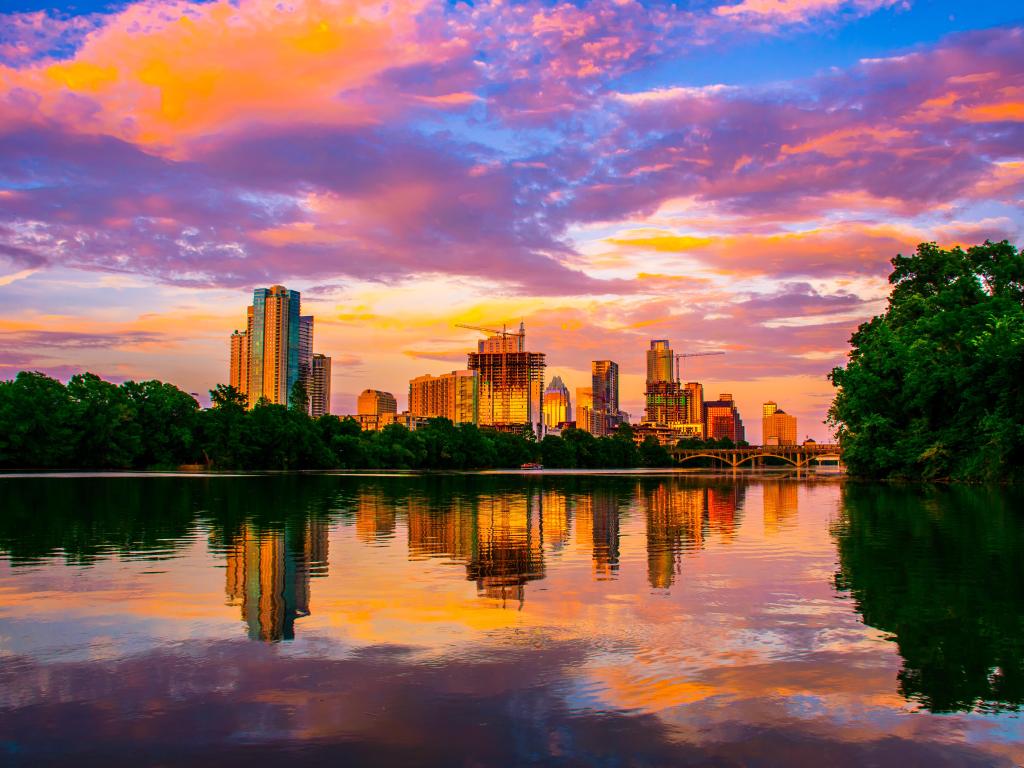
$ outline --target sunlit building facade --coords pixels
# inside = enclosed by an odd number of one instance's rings
[[[587,388],[577,388],[576,393],[575,424],[577,429],[589,432],[593,431],[593,389],[589,387]]]
[[[397,414],[397,401],[392,393],[367,388],[357,397],[357,415],[378,416],[384,414]]]
[[[230,385],[247,396],[248,392],[249,362],[249,338],[247,332],[235,330],[231,335],[229,381]]]
[[[619,422],[619,369],[617,363],[609,360],[592,361],[592,400],[593,404],[592,419],[592,431],[595,436],[605,436],[614,432]]]
[[[647,371],[646,380],[648,384],[652,383],[669,382],[676,381],[673,374],[674,354],[668,339],[651,340],[649,349],[646,356],[647,360]]]
[[[312,388],[312,366],[314,319],[310,314],[299,318],[299,378],[302,382],[308,398]]]
[[[244,332],[237,330],[231,335],[229,383],[246,395],[249,408],[264,398],[270,403],[288,405],[293,386],[300,380],[304,385],[312,414],[312,360],[314,353],[314,316],[300,314],[301,297],[299,292],[277,285],[256,289],[253,294],[253,303],[247,309],[246,328]]]
[[[708,401],[704,403],[705,425],[705,433],[709,439],[719,440],[727,438],[735,443],[745,441],[745,430],[741,418],[731,394],[721,393],[717,401]]]
[[[313,354],[311,358],[311,371],[309,395],[310,399],[310,412],[313,419],[331,413],[331,380],[332,372],[331,357],[321,354]]]
[[[477,423],[479,406],[479,377],[475,371],[462,370],[436,376],[426,375],[411,379],[409,386],[409,413],[415,416],[427,418],[446,418],[455,423]]]
[[[556,429],[558,425],[572,420],[572,408],[570,394],[568,389],[560,377],[554,376],[544,393],[543,404],[543,419],[546,429]]]
[[[704,423],[704,408],[703,385],[698,382],[687,382],[683,390],[686,401],[686,414],[684,428],[685,432],[701,439],[707,438]]]
[[[498,334],[478,343],[478,350],[468,354],[468,369],[477,373],[479,397],[478,420],[479,425],[512,431],[528,428],[537,432],[542,431],[542,395],[545,366],[545,354],[525,351],[525,328],[521,323],[519,333]]]
[[[252,336],[250,343],[250,361],[249,392],[250,402],[254,403],[264,398],[271,403],[287,405],[291,389],[300,376],[299,340],[300,336],[300,293],[278,285],[254,290]]]
[[[650,348],[647,352],[647,374],[645,390],[645,411],[643,421],[648,424],[664,426],[675,426],[686,422],[686,398],[673,373],[674,354],[668,340],[650,340]]]
[[[797,444],[797,418],[780,409],[774,401],[769,401],[763,404],[762,435],[762,443],[766,446],[789,446]]]

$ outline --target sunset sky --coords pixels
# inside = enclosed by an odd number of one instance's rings
[[[526,322],[528,349],[547,353],[548,370],[573,388],[588,385],[591,359],[613,359],[621,366],[623,408],[640,420],[647,341],[667,337],[678,352],[722,349],[728,354],[684,364],[683,379],[703,381],[707,397],[734,392],[753,441],[760,440],[760,403],[771,398],[800,419],[799,436],[828,437],[822,420],[832,395],[826,372],[843,361],[851,330],[883,307],[890,258],[928,239],[947,245],[1005,239],[1020,243],[1024,218],[1024,14],[1019,3],[930,0],[715,0],[671,4],[608,0],[587,3],[316,0],[80,2],[5,0],[0,18],[0,379],[30,368],[63,378],[88,369],[113,380],[159,378],[200,394],[228,377],[228,335],[243,322],[253,287],[280,283],[303,292],[303,312],[316,315],[316,350],[334,357],[334,411],[353,412],[357,393],[367,387],[392,391],[404,407],[409,377],[461,368],[479,335],[453,325]]]

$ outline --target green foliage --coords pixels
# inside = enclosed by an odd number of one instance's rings
[[[550,467],[580,468],[664,466],[670,462],[663,449],[640,456],[630,427],[623,424],[613,436],[598,438],[577,430],[567,430],[563,437],[547,436],[539,443],[531,432],[501,432],[434,418],[415,432],[395,423],[378,432],[364,432],[356,420],[329,415],[313,420],[299,404],[304,392],[294,387],[289,408],[262,398],[249,410],[246,397],[234,387],[219,384],[210,392],[212,408],[200,409],[194,398],[171,385],[157,381],[127,382],[119,387],[92,374],[75,375],[67,385],[41,374],[23,372],[13,381],[0,382],[0,468],[171,468],[198,462],[217,469],[283,470],[296,469],[411,469],[456,470],[487,468],[517,468],[525,463],[540,461]]]
[[[830,375],[837,392],[828,416],[844,449],[844,460],[852,473],[867,477],[978,480],[1022,479],[1024,464],[1024,255],[1006,241],[944,251],[933,243],[921,244],[912,256],[896,256],[889,279],[892,289],[886,313],[861,325],[851,338],[852,349],[847,367],[836,368]]]
[[[648,467],[667,467],[672,465],[672,459],[668,452],[659,442],[654,436],[648,434],[640,448],[640,456],[643,466]]]

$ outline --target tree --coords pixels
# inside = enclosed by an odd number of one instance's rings
[[[290,410],[305,414],[309,414],[309,397],[306,386],[303,380],[299,378],[294,383],[291,388],[289,395],[288,406]]]
[[[200,421],[200,443],[206,460],[218,468],[246,468],[249,449],[247,427],[246,396],[233,386],[218,384],[210,393],[213,407],[203,412]]]
[[[195,437],[199,404],[193,397],[171,384],[153,380],[141,382],[127,381],[121,387],[135,408],[135,417],[140,431],[141,443],[137,464],[149,468],[173,468],[196,460],[199,449]]]
[[[913,255],[894,257],[889,302],[885,313],[860,326],[851,339],[849,364],[830,373],[837,391],[828,417],[844,449],[844,460],[852,473],[872,477],[1003,479],[1021,477],[1024,462],[1024,256],[1006,241],[968,248],[941,249],[933,243],[921,244]]]
[[[667,467],[672,465],[672,458],[664,446],[652,435],[648,435],[644,440],[639,450],[641,462],[645,467]]]
[[[73,466],[75,458],[74,429],[71,397],[62,383],[41,373],[23,371],[12,381],[0,381],[0,466],[11,468],[48,468]]]
[[[83,468],[128,468],[133,467],[142,447],[141,431],[137,422],[135,404],[124,389],[104,380],[92,373],[73,375],[66,388],[72,405],[71,410],[75,436],[74,463]]]

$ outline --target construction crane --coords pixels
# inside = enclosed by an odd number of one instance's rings
[[[518,332],[512,331],[508,331],[506,325],[501,329],[496,329],[476,326],[458,323],[454,326],[461,328],[478,331],[484,333],[506,337],[510,336],[521,337],[525,336],[525,330],[522,323]]]
[[[724,355],[725,351],[709,351],[711,352],[684,353],[674,354],[675,362],[676,381],[681,384],[680,367],[680,358],[687,358]]]

